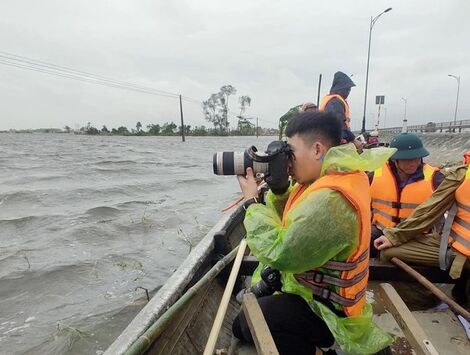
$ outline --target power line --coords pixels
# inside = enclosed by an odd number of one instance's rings
[[[29,70],[55,76],[62,77],[75,80],[104,86],[129,90],[164,97],[178,98],[179,94],[174,93],[123,81],[117,80],[98,74],[94,74],[79,70],[33,59],[26,57],[13,54],[6,52],[0,51],[0,64],[27,70]],[[201,104],[201,101],[187,96],[182,96],[183,100],[193,103]]]

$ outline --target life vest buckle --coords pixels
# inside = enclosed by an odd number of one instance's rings
[[[401,209],[401,204],[400,202],[392,201],[391,206],[392,208]]]
[[[319,272],[314,272],[314,273],[313,277],[314,275],[313,281],[318,284],[324,283],[323,282],[324,274]]]
[[[330,289],[326,288],[322,288],[319,296],[322,298],[326,299],[326,300],[330,299],[331,291]]]

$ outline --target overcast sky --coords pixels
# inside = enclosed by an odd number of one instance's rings
[[[356,84],[349,98],[353,129],[360,129],[362,119],[368,39],[370,18],[392,6],[392,11],[383,15],[373,28],[369,84],[367,126],[371,128],[377,114],[374,95],[386,95],[386,126],[400,125],[404,111],[403,97],[407,99],[407,113],[410,124],[453,120],[457,81],[448,77],[449,73],[461,76],[460,97],[458,119],[470,119],[470,0],[425,1],[311,1],[277,0],[148,1],[44,0],[40,1],[2,0],[0,4],[0,51],[6,52],[187,96],[203,101],[225,84],[235,85],[238,95],[250,95],[253,105],[246,114],[259,117],[262,127],[276,127],[279,117],[291,107],[306,101],[316,101],[319,73],[323,74],[322,95],[328,92],[335,71],[340,70],[351,75]],[[0,129],[81,126],[89,122],[100,129],[102,125],[135,127],[137,120],[144,125],[179,120],[179,105],[176,99],[106,87],[7,66],[0,64]],[[211,126],[203,118],[200,104],[184,102],[186,124]],[[233,104],[231,110],[238,111]]]

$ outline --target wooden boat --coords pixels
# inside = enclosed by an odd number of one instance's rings
[[[137,354],[143,353],[154,354],[202,354],[204,349],[221,300],[231,267],[225,267],[216,278],[208,279],[207,274],[217,260],[230,253],[234,255],[234,249],[246,235],[243,225],[244,211],[241,207],[225,216],[217,223],[193,250],[189,256],[107,350],[104,355]],[[407,324],[405,316],[395,309],[392,313],[397,312],[402,324],[397,324],[393,316],[385,312],[384,303],[390,308],[390,298],[384,301],[378,291],[378,283],[382,281],[405,281],[416,282],[409,275],[392,265],[381,265],[371,259],[369,298],[373,298],[374,316],[377,324],[397,338],[392,347],[392,353],[401,354],[412,354],[410,343],[406,338],[400,328],[408,335],[420,332],[415,327],[424,329],[427,335],[426,341],[431,342],[427,352],[421,348],[415,353],[442,354],[470,354],[470,345],[464,330],[451,310],[413,312],[414,318],[418,320],[418,324]],[[231,326],[233,319],[240,310],[240,306],[232,295],[229,304],[215,348],[221,353],[242,354],[256,354],[256,349],[236,342],[232,338]],[[251,275],[258,262],[252,257],[244,256],[236,281],[240,284],[245,276]],[[434,269],[416,268],[433,282],[449,283],[450,279],[446,273]],[[174,304],[181,306],[175,311],[166,312]],[[194,292],[194,284],[199,288]]]

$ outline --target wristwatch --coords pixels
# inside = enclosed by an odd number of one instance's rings
[[[254,197],[252,198],[251,198],[247,200],[243,203],[243,207],[245,211],[246,211],[249,206],[255,203],[259,203],[258,198]]]

